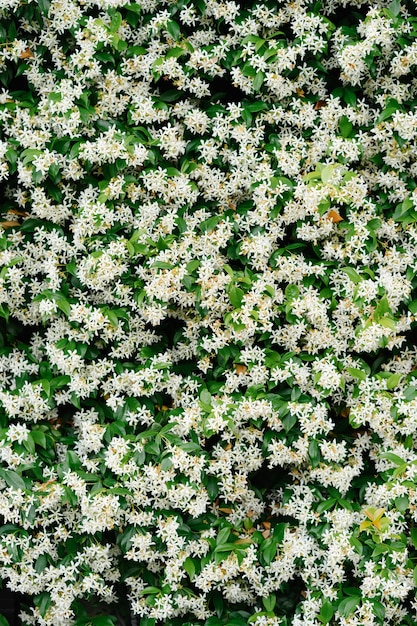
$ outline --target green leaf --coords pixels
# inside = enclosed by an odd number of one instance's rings
[[[328,624],[332,618],[334,614],[334,610],[332,604],[328,601],[326,599],[322,605],[320,612],[318,616],[320,621],[324,624]]]
[[[46,16],[48,14],[50,6],[50,1],[48,0],[37,0],[37,3],[42,14]]]
[[[154,595],[162,593],[160,592],[162,591],[158,588],[154,586],[147,586],[149,587],[145,587],[140,593],[141,596],[146,595]]]
[[[361,597],[362,594],[360,589],[355,587],[344,587],[343,590],[348,596],[354,596]]]
[[[411,528],[410,534],[410,538],[411,542],[416,549],[417,547],[417,527],[415,526]]]
[[[263,71],[258,71],[255,76],[253,80],[253,89],[255,92],[259,92],[262,85],[265,79],[265,75]]]
[[[113,33],[110,38],[110,42],[113,48],[117,50],[118,51],[122,51],[126,50],[127,46],[127,42],[121,39],[120,35],[117,33]]]
[[[150,266],[151,268],[166,269],[172,269],[173,267],[172,263],[171,263],[164,261],[156,261]]]
[[[233,285],[232,286],[229,290],[229,299],[232,305],[237,309],[241,308],[242,301],[244,296],[244,291],[240,288]]]
[[[334,507],[334,506],[337,502],[337,498],[330,498],[330,499],[323,501],[318,504],[316,509],[318,513],[321,513]]]
[[[7,485],[13,489],[20,490],[26,490],[26,486],[24,481],[22,477],[16,472],[12,470],[0,469],[0,478],[2,478],[6,481]]]
[[[191,580],[191,582],[194,577],[195,573],[195,566],[193,560],[190,557],[186,558],[183,564],[184,569],[188,575],[190,580]]]
[[[54,378],[50,380],[50,385],[51,389],[61,388],[65,386],[71,381],[71,377],[68,375],[62,375]]]
[[[45,449],[46,449],[47,446],[45,433],[40,430],[32,430],[30,434],[32,438],[35,443],[36,444]]]
[[[274,368],[280,362],[281,358],[281,356],[279,352],[272,350],[267,348],[265,351],[265,366],[270,369]]]
[[[366,226],[368,230],[373,231],[378,230],[380,227],[381,229],[382,221],[378,218],[374,218],[368,222]]]
[[[218,497],[219,493],[219,487],[217,478],[214,476],[207,476],[206,481],[206,487],[207,493],[211,501],[213,501]]]
[[[372,602],[373,606],[373,610],[374,614],[378,619],[383,620],[384,620],[385,616],[385,609],[384,605],[380,602],[372,598],[370,598],[371,603]]]
[[[26,165],[34,160],[36,156],[38,156],[42,154],[42,150],[33,148],[28,148],[23,151],[20,156],[24,165]]]
[[[339,122],[339,126],[342,137],[346,138],[350,137],[353,129],[353,125],[352,124],[346,116],[342,116]]]
[[[403,219],[409,215],[410,211],[414,206],[414,203],[410,196],[402,200],[404,201],[397,206],[392,216],[395,221],[403,221]]]
[[[293,427],[297,422],[297,416],[291,413],[286,414],[281,420],[285,431],[287,434]]]
[[[124,8],[128,10],[126,11],[132,12],[139,15],[141,14],[142,9],[141,5],[135,2],[132,3],[124,6]]]
[[[216,538],[216,544],[219,546],[226,543],[231,533],[231,528],[229,527],[225,527],[220,530]]]
[[[384,452],[379,455],[379,458],[384,459],[386,459],[392,461],[395,465],[400,466],[404,465],[405,461],[400,457],[394,453],[390,452]]]
[[[374,557],[379,556],[379,555],[390,551],[390,546],[386,544],[378,544],[374,549],[372,553],[372,557]]]
[[[116,618],[111,616],[103,615],[92,617],[90,621],[93,626],[115,626],[116,622]]]
[[[344,598],[339,604],[338,609],[339,613],[344,617],[347,617],[352,614],[360,602],[361,598],[358,596],[352,596]]]
[[[197,259],[190,261],[186,266],[187,272],[190,274],[195,270],[201,265],[201,261]]]
[[[393,99],[389,99],[384,109],[381,113],[376,122],[377,125],[383,121],[384,121],[392,116],[397,110],[402,109],[400,105],[397,101]]]
[[[183,54],[187,54],[187,51],[180,47],[173,47],[167,52],[166,57],[167,58],[180,58],[178,57],[185,55]],[[177,95],[173,98],[175,99],[179,97],[180,97],[180,93],[175,90],[169,90],[175,93]],[[167,102],[167,99],[163,101]]]
[[[35,570],[37,573],[41,573],[47,566],[48,564],[48,560],[46,555],[44,554],[40,554],[36,560],[35,565]],[[1,626],[1,622],[0,621],[0,626]]]
[[[361,380],[366,380],[367,376],[366,373],[362,370],[358,368],[350,367],[345,367],[346,370],[353,378]]]
[[[277,552],[277,543],[274,537],[270,537],[263,542],[261,546],[261,551],[263,558],[268,566],[273,560],[274,560]]]
[[[402,373],[393,373],[386,381],[386,386],[388,390],[389,390],[393,389],[397,387],[403,375]]]
[[[65,298],[61,297],[56,300],[58,308],[67,316],[69,316],[71,311],[71,307],[69,302],[65,299]]]
[[[0,304],[0,317],[4,318],[6,321],[7,322],[8,322],[10,314],[10,312],[8,306],[5,304]]]
[[[312,440],[309,445],[308,450],[308,454],[311,464],[313,468],[320,464],[321,457],[319,447],[319,446],[316,440]]]
[[[408,308],[410,312],[414,315],[417,314],[417,299],[414,300],[413,300],[408,304]]]
[[[10,624],[8,620],[2,615],[0,615],[0,626],[10,626]]]
[[[391,312],[387,297],[385,294],[380,300],[375,308],[374,313],[374,319],[377,320],[377,321],[387,313]]]
[[[113,326],[116,328],[118,327],[119,321],[117,316],[115,312],[110,310],[106,310],[108,311],[103,311],[106,316],[112,325]]]
[[[282,543],[283,540],[285,535],[285,530],[288,525],[286,522],[281,522],[274,527],[273,531],[273,535],[274,541],[278,544]]]
[[[110,24],[109,29],[112,33],[114,33],[119,30],[120,27],[122,23],[122,16],[120,12],[116,11],[113,16]]]
[[[336,171],[340,168],[340,164],[328,164],[323,167],[320,174],[322,182],[325,184],[329,183],[332,179]]]
[[[266,611],[271,613],[274,609],[276,604],[276,595],[271,593],[268,597],[264,597],[262,598],[262,602]]]
[[[201,402],[206,405],[211,406],[212,398],[212,397],[211,393],[205,388],[201,390],[199,397]]]
[[[388,9],[392,16],[396,17],[400,14],[401,8],[401,4],[400,0],[392,0],[388,6]]]
[[[363,279],[355,269],[351,267],[342,267],[341,270],[347,274],[350,280],[356,284],[362,281]]]
[[[44,592],[40,594],[35,596],[34,597],[34,601],[35,605],[39,608],[39,610],[41,617],[44,617],[51,603],[51,597],[49,592]]]
[[[344,88],[342,97],[346,104],[350,106],[355,107],[357,102],[357,98],[355,93],[352,89],[348,88]]]
[[[207,232],[212,230],[216,227],[219,222],[221,218],[219,218],[221,217],[216,215],[202,222],[199,226],[199,227],[202,232]]]
[[[293,284],[289,284],[285,289],[285,296],[288,301],[291,301],[298,298],[300,294],[299,288],[295,285]]]
[[[409,464],[405,463],[404,464],[396,468],[392,474],[394,479],[403,474],[404,474],[407,469],[408,465]]]
[[[49,196],[58,203],[61,203],[63,198],[62,193],[58,186],[51,184],[47,181],[46,183],[46,187],[48,191]]]
[[[52,181],[56,184],[60,182],[61,178],[60,165],[57,163],[52,163],[49,168],[48,170],[48,174]]]
[[[395,320],[390,317],[381,317],[377,319],[378,323],[378,324],[391,330],[396,330],[396,326],[397,324]]]
[[[275,176],[271,178],[271,188],[274,189],[281,183],[286,185],[290,190],[294,187],[294,183],[289,179],[283,176]]]
[[[409,502],[408,498],[405,494],[404,496],[399,496],[395,499],[394,503],[397,510],[401,512],[405,512],[408,508],[409,506]]]
[[[35,442],[33,438],[29,432],[27,439],[23,441],[23,445],[26,450],[31,454],[34,454],[35,452]]]

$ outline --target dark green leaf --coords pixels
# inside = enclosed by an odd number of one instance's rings
[[[34,442],[38,445],[45,449],[47,447],[46,444],[46,438],[45,433],[40,430],[32,430],[31,432],[31,436]]]
[[[391,117],[397,110],[401,109],[401,107],[399,103],[395,100],[391,99],[387,102],[386,106],[378,118],[376,123],[378,124],[387,119]]]
[[[311,464],[313,468],[317,466],[320,462],[321,458],[318,442],[314,440],[312,440],[309,445],[308,450],[308,454]]]
[[[51,603],[51,597],[49,592],[44,592],[36,596],[34,596],[34,600],[35,604],[39,609],[40,614],[43,618],[45,616],[46,612],[49,607]]]
[[[347,617],[352,614],[360,602],[360,596],[351,596],[345,598],[339,603],[338,608],[339,613],[344,617]]]
[[[263,71],[258,71],[255,76],[253,80],[253,90],[258,93],[265,79],[265,75]]]
[[[261,546],[261,552],[266,564],[269,565],[275,558],[277,550],[277,543],[274,537],[270,537],[263,542]]]
[[[212,230],[216,227],[220,220],[220,216],[214,216],[210,218],[209,218],[201,223],[199,226],[200,230],[203,232],[211,231]]]
[[[50,1],[48,0],[37,0],[37,3],[42,14],[46,16],[48,14],[50,6]]]
[[[411,542],[416,549],[417,547],[417,527],[415,526],[411,528],[410,533],[410,538]]]
[[[14,489],[25,490],[26,486],[24,481],[22,477],[16,472],[12,470],[0,469],[0,477],[4,479],[9,487]]]
[[[117,622],[116,621],[116,617],[105,615],[99,615],[89,619],[89,624],[91,624],[91,626],[115,626]]]
[[[178,40],[181,33],[181,30],[177,22],[173,20],[169,20],[167,24],[167,30],[174,40]]]
[[[381,620],[384,620],[385,616],[385,608],[383,604],[377,600],[371,599],[371,601],[373,605],[373,611],[376,617]]]
[[[47,567],[48,563],[47,557],[45,554],[41,554],[36,560],[35,565],[35,572],[40,573]],[[0,621],[0,626],[1,626],[1,622]]]

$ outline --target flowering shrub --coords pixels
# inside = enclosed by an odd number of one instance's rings
[[[27,595],[21,623],[43,626],[111,626],[134,614],[141,626],[320,626],[416,625],[417,615],[413,596],[417,578],[417,351],[415,346],[417,267],[417,11],[413,0],[238,1],[228,0],[0,0],[1,174],[3,185],[0,288],[1,343],[0,354],[0,576],[9,588]]]

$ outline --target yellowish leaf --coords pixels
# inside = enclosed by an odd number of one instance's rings
[[[31,48],[26,48],[25,50],[20,53],[19,58],[22,59],[31,58],[34,56],[30,49]]]
[[[330,210],[327,215],[327,219],[328,219],[334,223],[339,223],[337,222],[343,221],[343,219],[336,211],[332,210]]]
[[[5,222],[0,222],[0,225],[5,229],[11,228],[16,226],[20,226],[20,223],[15,221],[3,221]]]

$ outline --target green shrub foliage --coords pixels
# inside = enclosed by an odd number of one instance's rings
[[[417,539],[417,352],[415,342],[417,303],[417,4],[412,0],[251,1],[223,0],[0,0],[0,177],[3,185],[0,238],[0,576],[6,586],[27,596],[21,622],[26,626],[112,626],[134,614],[140,626],[357,626],[416,625]]]

